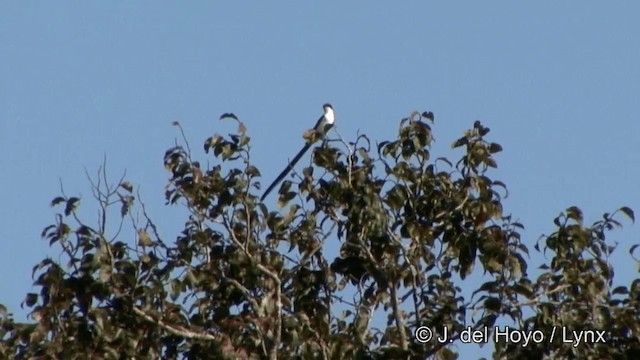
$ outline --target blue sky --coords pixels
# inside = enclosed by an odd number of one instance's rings
[[[181,209],[164,207],[163,191],[168,175],[162,167],[162,155],[179,134],[170,122],[180,120],[193,148],[198,149],[208,135],[231,132],[234,126],[217,120],[222,112],[235,112],[248,127],[253,149],[252,160],[269,183],[303,144],[302,133],[313,125],[326,101],[334,104],[342,137],[354,139],[358,130],[379,141],[394,138],[399,119],[418,109],[436,113],[434,154],[454,159],[460,155],[448,146],[478,119],[492,129],[491,139],[503,145],[505,151],[497,156],[499,168],[489,175],[506,183],[511,191],[504,208],[527,226],[522,239],[532,249],[539,236],[553,231],[552,219],[568,206],[581,206],[589,223],[608,211],[627,205],[639,211],[640,197],[636,184],[640,169],[640,153],[635,149],[640,133],[637,110],[640,87],[640,24],[637,20],[640,3],[625,1],[603,4],[595,1],[522,3],[431,3],[420,1],[356,4],[331,1],[316,4],[261,2],[248,6],[205,2],[185,4],[141,2],[3,2],[0,6],[0,191],[4,210],[0,222],[0,300],[22,320],[26,313],[18,305],[31,288],[31,268],[46,255],[60,256],[39,237],[41,229],[55,220],[48,201],[59,194],[60,179],[68,195],[80,195],[88,208],[93,202],[84,169],[94,174],[106,153],[109,173],[115,181],[126,168],[128,180],[141,187],[143,198],[167,239],[175,238],[185,218]],[[619,242],[615,272],[624,284],[637,276],[637,267],[626,250],[639,241],[640,230],[625,220],[626,228],[611,234],[611,239]],[[537,266],[542,258],[534,253],[530,264]],[[86,211],[88,222],[96,216]]]

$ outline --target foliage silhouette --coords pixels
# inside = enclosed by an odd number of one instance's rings
[[[185,206],[188,215],[183,230],[172,243],[163,239],[131,184],[123,178],[111,187],[103,167],[100,181],[91,182],[102,217],[93,227],[77,215],[82,199],[62,194],[51,202],[62,209],[54,223],[43,230],[42,237],[63,250],[64,261],[46,258],[33,268],[33,277],[41,292],[28,294],[23,304],[31,309],[32,323],[16,323],[6,308],[0,305],[0,357],[25,359],[42,357],[108,359],[131,358],[245,358],[309,358],[332,359],[368,358],[453,359],[464,331],[489,329],[491,343],[495,337],[495,325],[508,323],[512,329],[543,334],[545,341],[526,344],[495,341],[495,358],[636,358],[640,353],[640,280],[613,288],[614,271],[608,259],[614,248],[606,242],[606,232],[620,225],[617,215],[635,216],[627,206],[586,227],[580,209],[572,206],[555,219],[556,232],[537,241],[534,248],[551,259],[540,267],[536,278],[529,278],[528,248],[521,239],[522,225],[503,213],[502,198],[507,195],[505,184],[486,175],[497,163],[493,156],[503,148],[487,140],[489,129],[478,121],[451,145],[465,151],[455,165],[445,158],[431,158],[433,112],[414,113],[400,121],[397,139],[373,144],[362,134],[352,142],[332,138],[313,150],[312,163],[280,186],[277,212],[258,201],[260,172],[250,161],[250,140],[245,126],[230,112],[220,117],[239,123],[236,134],[213,136],[205,140],[206,168],[194,159],[187,141],[168,150],[163,160],[171,175],[166,190],[167,205]],[[107,237],[107,213],[116,206],[123,222],[131,223],[132,233]],[[563,329],[595,335],[578,346],[550,337]],[[427,327],[436,336],[447,334],[452,342],[417,341],[416,332]],[[468,277],[474,272],[482,272],[481,283]],[[329,255],[328,242],[339,248],[337,254]],[[604,343],[594,336],[604,331]]]

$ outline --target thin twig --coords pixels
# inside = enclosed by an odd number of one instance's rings
[[[343,138],[337,129],[337,128],[334,127],[334,131],[337,135],[339,139],[348,150],[348,154],[347,159],[348,167],[347,172],[348,170],[348,182],[350,186],[352,182],[352,170],[353,166],[352,161],[352,156],[354,152],[354,150]]]

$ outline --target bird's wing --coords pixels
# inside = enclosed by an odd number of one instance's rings
[[[324,115],[322,115],[317,121],[314,127],[314,130],[321,132],[322,130],[322,125],[325,121]]]
[[[285,168],[269,186],[261,197],[261,201],[265,201],[264,200],[277,184],[281,182],[288,173],[292,170],[295,165],[310,147],[313,143],[308,142],[299,152],[289,163]]]

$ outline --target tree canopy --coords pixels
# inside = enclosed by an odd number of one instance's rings
[[[118,359],[122,358],[231,359],[384,359],[456,359],[459,345],[470,341],[493,343],[495,358],[640,358],[640,278],[625,286],[614,285],[614,269],[609,257],[616,248],[605,239],[608,231],[621,226],[620,215],[634,220],[633,210],[625,206],[587,225],[579,208],[569,207],[553,220],[555,231],[533,243],[522,241],[523,226],[502,210],[507,185],[488,176],[498,166],[494,155],[503,148],[488,138],[490,129],[478,121],[451,145],[463,153],[457,161],[431,157],[433,113],[415,112],[400,121],[396,139],[374,143],[364,134],[348,142],[334,132],[313,150],[312,162],[281,184],[275,210],[260,201],[261,172],[251,160],[251,145],[246,126],[232,113],[221,117],[238,123],[237,132],[225,136],[217,134],[205,140],[203,150],[192,151],[186,138],[164,154],[164,165],[170,174],[165,195],[168,205],[185,208],[184,229],[175,236],[161,234],[131,183],[123,178],[111,184],[106,181],[92,181],[93,194],[101,215],[97,224],[79,216],[80,198],[62,194],[51,201],[59,210],[54,223],[43,230],[42,237],[64,253],[59,259],[46,258],[33,267],[33,279],[40,293],[28,293],[23,304],[30,309],[31,323],[18,323],[6,307],[0,304],[0,358]],[[545,262],[532,271],[530,251],[545,253]],[[121,222],[111,225],[106,214],[118,211]],[[629,260],[636,261],[632,245]]]

